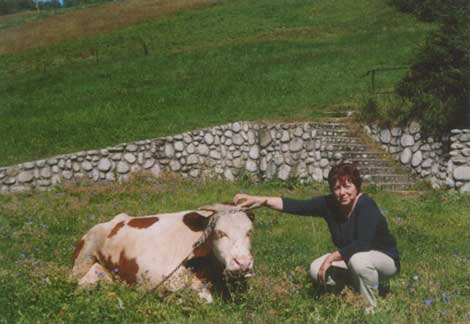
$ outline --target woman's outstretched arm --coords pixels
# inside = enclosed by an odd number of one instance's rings
[[[283,202],[282,198],[278,197],[261,196],[257,196],[246,194],[240,193],[235,195],[233,199],[234,203],[242,207],[248,207],[254,204],[259,204],[279,211],[283,211]]]

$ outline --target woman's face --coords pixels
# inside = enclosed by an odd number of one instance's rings
[[[333,188],[333,192],[337,200],[341,206],[348,206],[353,204],[358,194],[356,186],[351,182],[349,178],[343,178],[337,180]]]

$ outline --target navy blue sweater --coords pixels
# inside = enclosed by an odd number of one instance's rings
[[[375,250],[381,251],[393,258],[398,269],[400,268],[399,255],[395,238],[389,231],[387,221],[372,198],[364,194],[360,196],[349,218],[345,217],[340,211],[335,196],[331,195],[321,196],[306,200],[299,200],[287,198],[282,198],[283,202],[283,212],[303,216],[312,216],[323,217],[327,222],[332,239],[343,259],[347,263],[353,254],[364,251]]]

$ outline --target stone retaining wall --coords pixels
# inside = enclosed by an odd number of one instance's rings
[[[214,176],[232,180],[244,172],[260,179],[270,179],[277,178],[285,180],[292,176],[305,181],[323,181],[334,163],[342,157],[334,155],[332,146],[327,144],[324,138],[335,135],[334,129],[326,130],[317,124],[297,124],[263,125],[247,122],[237,122],[231,124],[189,132],[178,135],[149,140],[121,144],[107,148],[62,155],[47,159],[24,163],[0,169],[0,192],[17,192],[35,189],[46,190],[59,183],[66,181],[75,181],[85,178],[101,181],[126,181],[131,173],[147,171],[157,177],[163,172],[176,172],[188,177]]]
[[[413,122],[408,127],[400,128],[396,127],[388,128],[382,128],[375,125],[365,126],[365,131],[388,152],[391,154],[405,166],[411,168],[411,170],[422,178],[430,181],[434,188],[440,188],[457,189],[462,192],[466,192],[470,191],[470,129],[454,129],[449,134],[437,139],[431,137],[423,138],[420,132],[420,127],[418,123]]]

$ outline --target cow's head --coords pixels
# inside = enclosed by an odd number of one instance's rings
[[[212,242],[212,250],[217,259],[224,266],[226,274],[249,276],[252,272],[254,260],[251,251],[251,238],[253,231],[253,215],[248,211],[253,208],[242,208],[227,204],[214,204],[216,205],[204,206],[200,210],[209,210],[215,212],[207,229],[207,234],[210,238]]]

